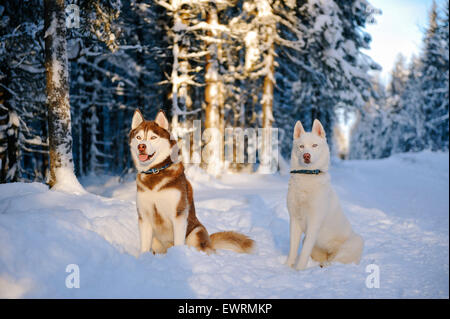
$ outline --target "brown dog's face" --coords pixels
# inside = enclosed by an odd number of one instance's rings
[[[130,149],[135,166],[139,170],[147,170],[161,163],[171,156],[175,142],[171,139],[171,135],[168,129],[168,121],[163,111],[160,111],[154,121],[146,121],[141,112],[137,109],[134,114],[129,138]]]

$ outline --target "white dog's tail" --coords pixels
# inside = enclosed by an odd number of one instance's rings
[[[214,249],[225,249],[234,251],[240,253],[250,253],[254,246],[254,241],[245,235],[232,231],[226,231],[222,232],[215,233],[210,235],[211,242]]]
[[[352,263],[359,264],[360,259],[362,254],[364,243],[363,239],[359,234],[353,233],[340,247],[338,252],[333,260],[338,262],[347,264]]]

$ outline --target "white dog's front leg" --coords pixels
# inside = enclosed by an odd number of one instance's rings
[[[300,254],[300,258],[296,268],[298,270],[302,270],[306,269],[307,264],[313,248],[317,237],[317,234],[309,233],[310,234],[307,233],[304,241],[302,249]]]
[[[290,249],[288,257],[286,263],[289,267],[293,267],[297,256],[302,233],[303,233],[302,229],[297,219],[296,218],[291,216],[290,221]]]
[[[299,261],[296,268],[298,270],[302,270],[306,269],[307,264],[310,257],[317,238],[320,227],[320,222],[316,221],[312,221],[308,226],[306,231],[302,249],[300,255]]]
[[[187,226],[187,219],[184,213],[180,215],[175,217],[173,221],[174,240],[174,244],[175,246],[184,245],[185,243],[186,232]]]

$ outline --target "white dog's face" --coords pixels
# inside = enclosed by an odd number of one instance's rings
[[[172,142],[170,133],[168,130],[168,122],[163,112],[159,113],[154,121],[145,121],[141,113],[137,110],[133,117],[129,143],[132,156],[135,165],[138,170],[147,170],[161,163],[171,156],[173,151],[174,142]]]
[[[315,119],[311,132],[305,132],[300,121],[297,122],[294,129],[294,135],[292,155],[296,165],[298,165],[306,169],[323,169],[328,166],[329,156],[329,149],[326,138],[324,129],[319,121]]]

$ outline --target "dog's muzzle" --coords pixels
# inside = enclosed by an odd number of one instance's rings
[[[151,154],[148,154],[147,151],[147,145],[142,143],[137,146],[139,154],[138,155],[139,160],[140,162],[144,162],[148,161],[154,156],[155,152],[156,151],[151,152]]]

